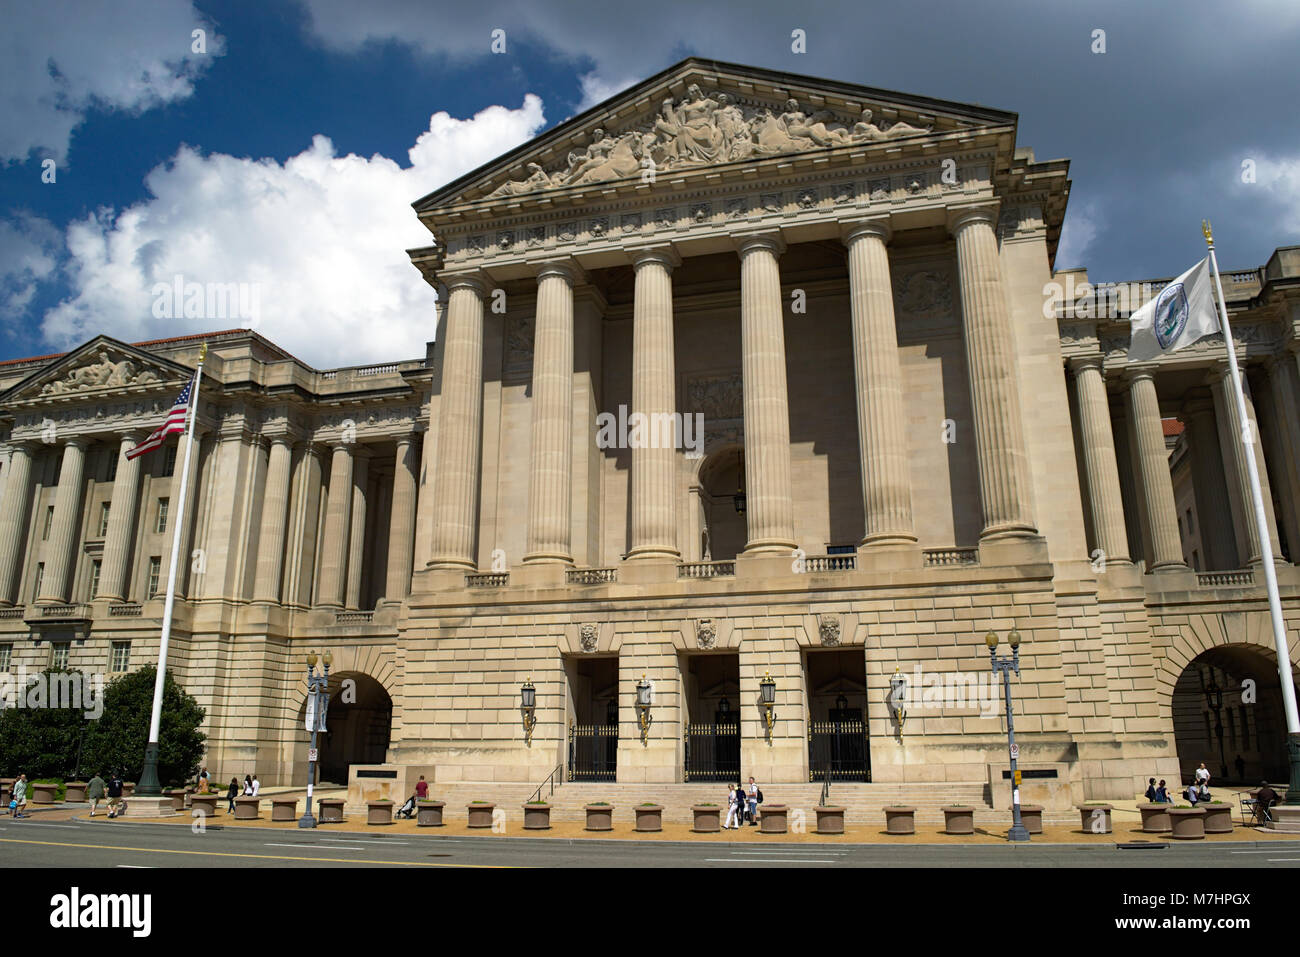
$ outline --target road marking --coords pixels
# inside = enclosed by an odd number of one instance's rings
[[[79,825],[71,825],[53,824],[33,822],[28,822],[24,827],[51,827],[56,828],[79,829]]]
[[[706,862],[751,863],[760,862],[783,863],[838,863],[840,861],[824,859],[790,858],[774,858],[770,859],[762,858],[737,858],[715,859],[705,859]]]
[[[419,861],[368,860],[303,857],[227,852],[168,849],[44,841],[0,838],[0,843],[23,844],[122,851],[132,851],[144,853],[193,855],[198,856],[300,861],[309,862],[334,862],[338,863],[467,868],[501,868],[505,865],[486,865],[438,863]]]
[[[1289,862],[1300,861],[1300,858],[1282,858],[1278,859],[1265,859],[1269,862]]]
[[[339,838],[322,838],[321,842],[340,842],[352,844],[368,844],[391,845],[405,845],[409,842],[398,841],[378,840],[369,840],[361,839],[351,840]]]
[[[267,842],[262,846],[277,847],[298,847],[319,848],[319,846],[315,844],[303,842],[295,843],[273,843]],[[365,850],[361,847],[334,845],[328,848],[320,848],[323,850]]]
[[[116,868],[141,869],[153,869],[152,866],[144,865],[117,864]]]

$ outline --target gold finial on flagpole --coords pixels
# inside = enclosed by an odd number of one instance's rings
[[[1202,225],[1203,233],[1207,243],[1207,248],[1214,249],[1214,243],[1211,224],[1208,220],[1203,220]]]
[[[199,362],[202,363],[205,361],[207,353],[208,346],[205,340],[201,346],[199,357]]]

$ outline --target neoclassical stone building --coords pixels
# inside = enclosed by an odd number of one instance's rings
[[[1151,774],[1173,779],[1202,759],[1248,777],[1283,775],[1285,732],[1259,562],[1276,562],[1293,649],[1300,626],[1300,280],[1300,248],[1279,249],[1264,267],[1225,276],[1274,523],[1274,555],[1263,555],[1247,516],[1245,472],[1218,336],[1156,364],[1126,361],[1128,303],[1087,286],[1083,271],[1052,271],[1070,186],[1066,160],[1039,161],[1017,143],[1014,113],[690,58],[413,204],[433,241],[409,256],[438,293],[437,329],[425,358],[368,368],[316,371],[247,330],[129,345],[101,337],[68,354],[0,364],[4,426],[0,536],[0,665],[37,667],[55,659],[100,672],[141,666],[155,656],[178,471],[162,451],[133,463],[120,455],[160,417],[209,341],[191,513],[170,668],[209,710],[209,766],[278,783],[305,782],[304,654],[331,650],[336,689],[322,773],[402,789],[420,772],[448,791],[461,782],[612,781],[652,788],[742,776],[791,787],[826,775],[863,789],[900,786],[979,794],[1003,807],[1006,738],[983,635],[1022,635],[1015,723],[1029,794],[1058,802],[1128,796]]]

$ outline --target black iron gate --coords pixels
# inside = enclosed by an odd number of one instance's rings
[[[618,724],[570,725],[569,744],[568,781],[616,781]]]
[[[860,716],[828,721],[811,721],[809,727],[809,757],[810,781],[823,781],[829,773],[830,781],[847,781],[870,782],[869,754],[866,725]]]
[[[685,731],[684,748],[685,781],[726,781],[738,784],[740,771],[740,727],[737,723],[688,724]]]

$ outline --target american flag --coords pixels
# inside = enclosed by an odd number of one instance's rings
[[[168,436],[174,433],[181,433],[185,431],[191,395],[194,382],[192,379],[184,388],[170,410],[161,426],[138,445],[127,452],[125,457],[132,459],[160,447]]]

